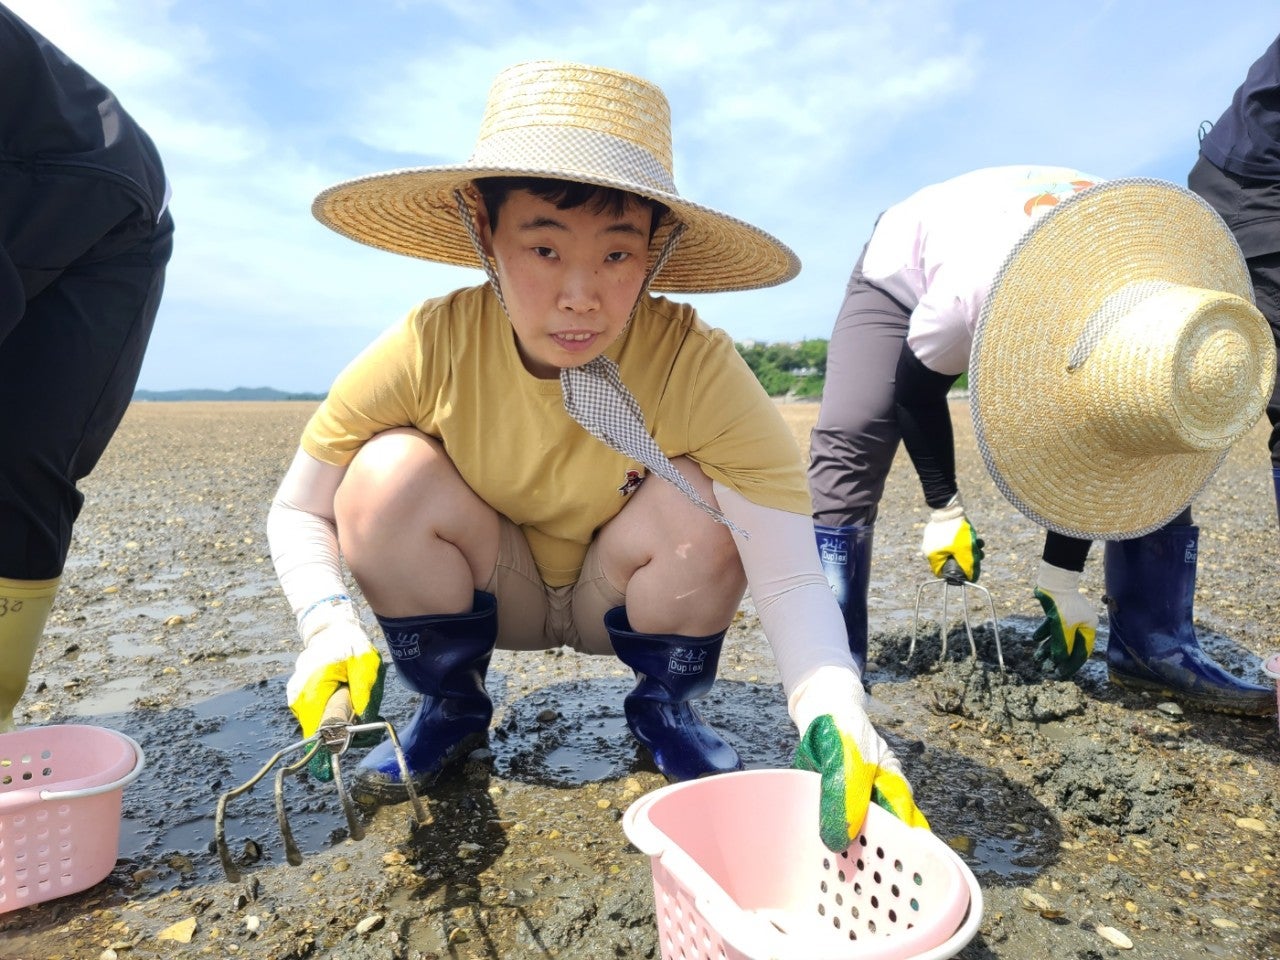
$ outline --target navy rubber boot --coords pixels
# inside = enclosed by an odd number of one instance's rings
[[[1198,530],[1196,526],[1178,524],[1165,527],[1143,537],[1105,543],[1104,573],[1110,624],[1107,658],[1110,679],[1121,687],[1152,691],[1208,711],[1244,715],[1268,715],[1276,711],[1275,688],[1252,684],[1235,677],[1207,656],[1194,633],[1193,602],[1196,581]]]
[[[1278,521],[1280,521],[1280,468],[1273,466],[1273,483],[1275,488],[1277,508]]]
[[[874,528],[869,525],[855,525],[838,527],[815,524],[815,534],[822,567],[843,615],[851,653],[861,674],[865,666],[868,642],[868,610],[869,574]]]
[[[624,700],[626,721],[634,737],[649,751],[659,771],[672,783],[743,768],[736,750],[703,720],[691,701],[706,694],[714,683],[725,631],[707,637],[643,634],[632,631],[623,606],[611,609],[603,618],[618,658],[636,673],[638,684]]]
[[[496,599],[492,594],[476,591],[472,613],[395,618],[378,617],[399,675],[409,687],[423,697],[409,724],[396,728],[415,790],[420,793],[434,784],[450,767],[487,742],[487,733],[494,709],[484,684],[497,633]],[[362,758],[355,775],[355,790],[388,804],[409,799],[391,741],[386,739]]]

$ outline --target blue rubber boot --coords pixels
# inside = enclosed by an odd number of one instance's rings
[[[1280,468],[1273,466],[1273,483],[1275,488],[1277,508],[1278,521],[1280,521]]]
[[[725,632],[698,638],[670,635],[641,634],[632,630],[623,606],[611,609],[603,618],[618,659],[636,672],[638,684],[624,701],[626,721],[634,737],[649,751],[659,771],[672,783],[743,768],[737,752],[714,730],[708,726],[690,701],[707,694],[714,682]]]
[[[422,792],[434,784],[448,769],[485,743],[494,708],[485,688],[485,677],[497,636],[496,599],[492,594],[476,591],[472,613],[395,618],[378,617],[399,675],[409,687],[423,697],[409,724],[396,728],[416,792]],[[391,741],[385,740],[363,757],[355,774],[355,790],[387,804],[409,799]]]
[[[1110,628],[1107,657],[1110,680],[1121,687],[1152,691],[1208,711],[1244,715],[1268,715],[1276,711],[1275,688],[1253,685],[1234,676],[1208,657],[1198,642],[1193,625],[1193,601],[1196,578],[1198,534],[1197,526],[1178,524],[1165,527],[1143,537],[1105,543],[1104,570]]]
[[[874,528],[869,525],[855,525],[838,527],[815,524],[815,534],[822,567],[843,614],[851,653],[861,674],[865,668],[868,640],[868,607],[869,574]]]

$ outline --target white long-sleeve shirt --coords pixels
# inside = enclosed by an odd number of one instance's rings
[[[1065,198],[1100,181],[1091,175],[1066,167],[1015,165],[980,169],[925,187],[883,212],[863,255],[863,276],[911,310],[907,340],[915,356],[933,371],[956,376],[968,368],[974,329],[983,304],[1003,262],[1038,215]]]

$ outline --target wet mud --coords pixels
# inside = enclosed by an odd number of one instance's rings
[[[649,860],[627,842],[619,820],[631,802],[664,782],[629,738],[621,711],[631,674],[616,661],[562,652],[496,652],[487,682],[496,706],[488,744],[424,798],[425,822],[415,823],[409,805],[359,808],[363,839],[352,838],[334,786],[291,775],[281,788],[301,864],[287,863],[270,776],[226,805],[225,834],[240,880],[228,881],[213,845],[216,802],[298,737],[283,696],[296,642],[289,612],[275,585],[264,532],[266,508],[310,404],[135,404],[98,470],[82,487],[87,498],[63,586],[18,719],[28,724],[93,723],[127,732],[145,748],[147,768],[125,792],[119,860],[105,881],[81,893],[0,914],[0,959],[197,956],[260,958],[658,958]],[[962,855],[983,885],[986,907],[979,933],[960,958],[1217,958],[1276,960],[1280,951],[1280,737],[1276,720],[1214,716],[1113,686],[1105,674],[1105,617],[1094,656],[1071,682],[1044,678],[1032,659],[1039,530],[1010,508],[983,472],[963,406],[955,408],[962,490],[987,549],[982,578],[992,598],[950,596],[942,656],[940,591],[916,593],[928,570],[916,552],[925,514],[908,462],[895,465],[877,527],[867,682],[873,719],[900,756],[934,831]],[[1194,508],[1202,531],[1196,621],[1202,643],[1235,672],[1261,680],[1257,656],[1279,648],[1276,514],[1261,431],[1237,447]],[[700,708],[752,767],[788,766],[796,742],[772,660],[748,597],[730,630],[717,683]],[[402,686],[390,681],[383,714],[406,723],[415,703]],[[787,404],[782,411],[803,441],[816,413],[814,405]],[[1101,599],[1101,549],[1096,547],[1084,577],[1089,596]]]

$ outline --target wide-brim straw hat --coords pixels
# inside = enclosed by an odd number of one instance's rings
[[[680,197],[674,181],[669,103],[659,87],[641,78],[611,69],[554,61],[535,61],[513,65],[499,74],[492,85],[474,149],[467,163],[396,170],[343,182],[321,192],[312,204],[315,217],[342,235],[383,250],[454,265],[479,266],[477,252],[458,213],[454,193],[481,176],[525,176],[567,180],[624,190],[665,204],[685,228],[673,254],[648,286],[657,291],[696,293],[761,288],[788,281],[800,271],[799,259],[786,245],[756,226]],[[668,222],[654,237],[653,248],[659,249],[672,225]]]
[[[1142,178],[1106,181],[1060,202],[1032,225],[1004,262],[980,313],[973,341],[970,370],[970,405],[979,448],[995,484],[1022,513],[1049,530],[1084,539],[1126,539],[1150,533],[1177,516],[1207,484],[1231,445],[1255,424],[1271,394],[1276,374],[1276,352],[1268,324],[1256,307],[1247,268],[1236,241],[1218,214],[1193,192],[1164,181]]]

